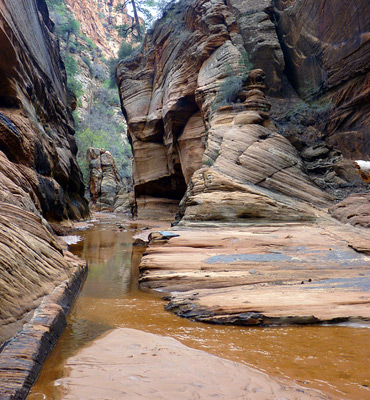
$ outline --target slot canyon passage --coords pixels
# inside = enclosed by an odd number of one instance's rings
[[[184,0],[155,3],[157,21],[148,21],[148,2],[131,0],[128,8],[119,0],[0,0],[0,399],[344,399],[370,399],[370,309],[370,3],[366,0],[249,0]]]

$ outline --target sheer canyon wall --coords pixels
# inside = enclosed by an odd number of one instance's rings
[[[74,136],[74,128],[70,105],[73,101],[73,95],[67,93],[65,70],[59,52],[58,40],[53,32],[53,24],[49,17],[45,0],[0,0],[0,7],[0,167],[0,313],[0,342],[6,339],[22,326],[19,322],[25,314],[37,306],[44,295],[51,292],[58,284],[68,278],[80,267],[80,263],[68,255],[57,242],[48,223],[87,217],[89,213],[80,170],[76,161],[77,148]]]
[[[186,220],[241,220],[247,218],[266,218],[278,220],[298,220],[314,218],[317,207],[327,207],[334,200],[341,200],[354,190],[366,190],[356,169],[354,159],[369,160],[369,127],[370,105],[368,94],[369,87],[370,5],[364,0],[356,3],[315,0],[303,1],[264,0],[185,1],[169,6],[162,17],[148,33],[142,49],[118,65],[117,70],[123,112],[126,118],[134,157],[134,188],[139,217],[153,216],[154,209],[166,211]]]

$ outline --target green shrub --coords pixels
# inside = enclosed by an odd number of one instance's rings
[[[89,58],[86,56],[82,56],[82,60],[87,66],[89,68],[90,76],[94,76],[94,69]]]
[[[221,84],[217,93],[216,100],[217,107],[229,104],[235,101],[238,94],[242,88],[243,81],[241,77],[234,75],[235,76],[230,76],[223,80],[222,84]]]
[[[93,105],[89,113],[82,120],[81,118],[76,126],[76,137],[79,150],[77,158],[87,183],[88,175],[88,167],[86,161],[86,152],[89,147],[103,148],[111,153],[115,159],[119,173],[122,178],[131,176],[131,159],[132,155],[130,146],[125,138],[126,134],[125,127],[116,121],[112,108],[117,106],[119,100],[116,91],[112,89],[99,89],[94,95]]]
[[[118,52],[118,59],[121,60],[126,58],[132,54],[135,49],[132,44],[124,41],[122,41]]]
[[[67,56],[65,60],[65,65],[67,76],[67,84],[68,88],[74,92],[77,98],[77,99],[83,95],[83,93],[82,84],[75,79],[75,78],[78,73],[78,65],[76,59],[72,56]]]
[[[208,158],[204,160],[203,159],[202,164],[210,167],[211,166],[214,164],[214,160],[210,158]]]
[[[91,51],[92,50],[95,48],[95,44],[94,43],[90,38],[86,37],[86,41]]]
[[[239,72],[235,71],[231,65],[226,66],[225,74],[226,72],[226,76],[220,85],[214,100],[211,106],[211,110],[214,110],[221,106],[227,105],[232,103],[236,101],[238,93],[240,92],[243,86],[243,83],[248,76],[249,71],[253,69],[253,65],[249,59],[248,53],[245,50],[241,55],[241,57],[238,63],[239,65]]]
[[[97,63],[94,63],[93,65],[94,75],[93,75],[95,79],[99,80],[100,82],[104,82],[107,78],[107,76],[106,69],[101,65]]]
[[[65,66],[67,74],[67,76],[72,78],[73,77],[77,74],[78,70],[78,65],[76,59],[72,56],[68,55],[65,59]]]
[[[82,84],[75,79],[76,78],[68,79],[67,77],[67,86],[76,96],[78,100],[83,94],[84,93],[83,90]]]

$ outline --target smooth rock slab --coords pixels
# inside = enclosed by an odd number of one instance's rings
[[[204,322],[245,325],[304,324],[353,320],[370,320],[370,233],[365,229],[358,229],[348,225],[344,226],[327,217],[318,224],[295,224],[243,225],[232,228],[228,225],[221,229],[215,225],[211,230],[189,225],[185,228],[176,230],[180,236],[171,238],[163,244],[151,242],[140,264],[141,274],[140,282],[142,287],[156,289],[170,294],[166,308],[180,316]]]
[[[70,370],[69,376],[58,380],[62,393],[62,400],[126,399],[177,400],[203,399],[234,399],[266,400],[277,399],[285,400],[326,399],[331,398],[319,392],[303,388],[295,384],[273,379],[264,374],[245,365],[223,359],[204,352],[186,347],[175,339],[126,328],[113,331],[106,336],[97,340],[89,347],[84,349],[68,360],[66,365]]]

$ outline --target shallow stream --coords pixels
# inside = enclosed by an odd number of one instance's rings
[[[370,325],[334,326],[311,326],[252,328],[201,324],[177,317],[171,313],[164,311],[164,303],[160,294],[140,291],[138,287],[138,266],[141,255],[140,249],[132,246],[132,238],[143,226],[139,227],[134,221],[122,221],[120,216],[99,214],[96,220],[89,222],[87,229],[82,229],[76,233],[78,242],[70,245],[70,251],[87,260],[89,264],[89,272],[87,280],[68,317],[68,325],[61,338],[44,365],[39,379],[27,400],[56,399],[60,398],[58,391],[58,379],[69,373],[63,366],[66,359],[104,333],[118,327],[128,327],[175,338],[190,347],[200,349],[228,359],[248,364],[273,376],[293,380],[304,386],[316,388],[337,398],[363,400],[370,399]],[[124,228],[119,228],[117,224],[122,224]]]

